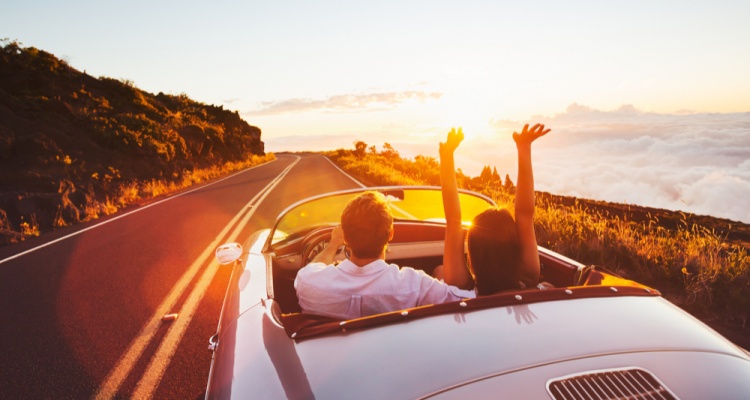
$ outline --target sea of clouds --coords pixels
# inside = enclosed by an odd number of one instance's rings
[[[605,112],[574,104],[564,113],[549,117],[534,117],[554,130],[535,144],[534,159],[538,189],[554,193],[615,202],[634,204],[726,218],[750,223],[750,113],[713,114],[697,113],[661,114],[641,112],[631,106],[623,106],[617,110]],[[492,121],[498,132],[516,130],[522,124],[515,121]]]
[[[473,136],[470,131],[456,154],[456,165],[469,175],[477,175],[483,165],[495,166],[503,177],[507,172],[516,181],[516,159],[511,134],[528,122],[542,122],[552,129],[551,133],[535,142],[533,153],[536,189],[556,194],[675,210],[730,219],[750,223],[750,112],[725,114],[689,113],[662,114],[643,112],[627,105],[613,111],[602,111],[573,103],[565,112],[551,116],[536,116],[527,121],[492,120],[492,134]],[[410,157],[419,154],[437,157],[437,142],[444,139],[445,133],[437,132],[428,138],[423,134],[384,135],[366,142],[380,146],[387,141],[404,156]],[[317,149],[309,148],[312,141],[320,143],[320,139],[300,136],[275,139],[267,143],[267,148],[291,150]],[[324,142],[346,148],[354,147],[352,135],[327,136]]]

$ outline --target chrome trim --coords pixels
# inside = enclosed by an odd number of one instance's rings
[[[340,195],[372,191],[381,191],[379,192],[398,190],[427,190],[442,191],[441,187],[437,186],[376,186],[372,187],[363,187],[326,193],[310,197],[304,199],[294,203],[283,210],[277,217],[271,229],[271,233],[267,239],[263,249],[264,253],[270,248],[276,228],[280,220],[291,210],[305,203],[327,197],[331,197]],[[471,195],[483,199],[494,206],[498,205],[490,197],[473,191],[463,189],[459,189],[458,192]]]
[[[639,367],[614,368],[613,369],[593,370],[551,379],[546,384],[548,394],[555,400],[572,400],[595,399],[599,400],[622,399],[660,399],[667,400],[678,399],[652,372]]]
[[[273,270],[272,272],[273,264],[273,258],[275,257],[275,253],[271,252],[272,253],[265,253],[263,254],[265,266],[266,280],[266,294],[269,299],[275,299],[273,284]]]
[[[217,333],[215,334],[209,338],[209,341],[208,350],[213,352],[217,350],[219,342],[218,338],[219,334]]]

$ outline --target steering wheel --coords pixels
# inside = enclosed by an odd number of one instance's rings
[[[331,234],[335,226],[327,226],[315,230],[308,234],[302,241],[302,266],[309,264],[320,252],[327,247],[330,241]]]

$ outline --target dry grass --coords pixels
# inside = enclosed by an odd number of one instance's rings
[[[361,178],[372,185],[379,185],[383,186],[392,185],[434,185],[439,184],[439,165],[434,158],[420,157],[414,160],[403,159],[396,154],[368,154],[364,156],[358,156],[353,152],[345,150],[325,153],[351,174]]]
[[[20,233],[25,237],[35,237],[40,235],[40,229],[36,219],[36,214],[32,214],[27,222],[23,217],[20,226]]]
[[[651,218],[646,222],[636,223],[577,204],[566,206],[551,199],[537,199],[535,221],[538,240],[541,245],[584,263],[602,266],[630,278],[644,282],[660,290],[673,302],[713,319],[740,325],[747,330],[750,317],[750,259],[746,247],[729,243],[712,231],[682,219],[676,228],[668,229],[660,225],[657,218]],[[347,150],[325,153],[343,169],[357,178],[372,185],[439,185],[437,164],[390,158],[372,152],[364,155]],[[459,175],[459,186],[481,192],[493,198],[499,206],[511,209],[514,198],[513,192],[496,183],[483,185],[475,179]]]
[[[53,222],[53,227],[57,228],[67,226],[79,222],[89,221],[104,216],[113,214],[127,206],[179,191],[197,184],[244,169],[276,159],[272,152],[264,156],[253,155],[250,159],[239,162],[227,162],[218,166],[196,169],[184,173],[179,180],[168,180],[164,179],[143,181],[118,182],[112,179],[117,175],[116,170],[107,181],[111,189],[111,194],[100,200],[90,197],[81,207],[78,214],[80,217],[74,221],[66,221],[60,208],[56,212]],[[4,213],[0,217],[0,232],[10,243],[19,242],[29,237],[39,236],[42,232],[34,214],[27,218],[23,219],[17,230],[12,228]]]
[[[91,201],[85,208],[86,220],[97,218],[101,215],[109,215],[128,205],[166,195],[221,176],[267,162],[275,159],[275,154],[268,153],[264,156],[253,155],[249,160],[234,162],[226,162],[222,165],[206,168],[195,169],[184,173],[179,180],[173,181],[161,179],[142,182],[131,182],[120,185],[117,190],[117,194],[112,198],[107,197],[104,201]]]

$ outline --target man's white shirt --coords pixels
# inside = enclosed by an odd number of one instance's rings
[[[447,284],[430,276],[421,270],[389,264],[381,259],[360,267],[346,259],[338,265],[327,265],[323,263],[312,263],[299,270],[294,283],[302,312],[342,319],[350,319],[425,305],[449,302],[475,297],[475,292],[471,290],[463,290]]]

